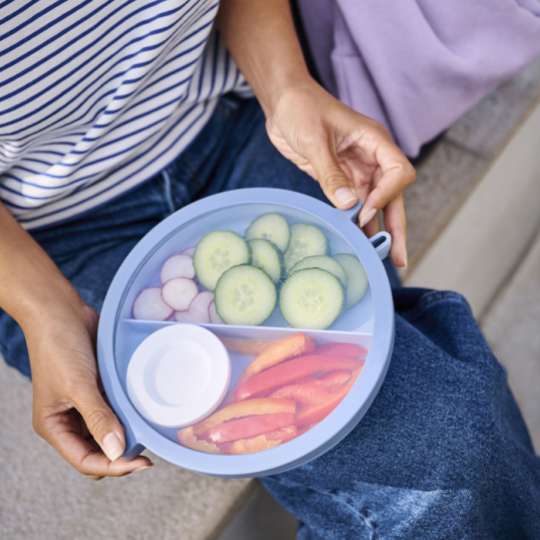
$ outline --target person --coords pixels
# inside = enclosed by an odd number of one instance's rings
[[[149,457],[121,458],[125,445],[123,428],[101,393],[95,358],[97,315],[115,270],[140,238],[163,218],[192,201],[220,191],[255,186],[281,187],[310,194],[345,209],[364,201],[358,224],[369,235],[377,231],[379,211],[393,237],[392,260],[398,268],[406,265],[406,222],[402,191],[415,179],[414,169],[381,125],[341,104],[313,80],[306,67],[294,28],[287,0],[222,0],[99,1],[78,3],[14,0],[4,4],[0,13],[0,197],[0,349],[7,362],[33,381],[33,428],[75,468],[89,477],[120,476],[152,467]],[[505,373],[490,353],[464,299],[455,293],[398,288],[395,281],[396,347],[385,384],[365,418],[341,444],[318,459],[292,471],[263,479],[265,487],[301,521],[298,538],[488,538],[539,537],[539,464],[526,429],[506,383]],[[244,77],[257,98],[250,99]]]

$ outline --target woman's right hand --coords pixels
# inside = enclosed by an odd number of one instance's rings
[[[23,325],[31,363],[33,384],[33,424],[35,431],[58,451],[66,461],[83,474],[93,478],[108,476],[121,476],[153,466],[148,458],[142,456],[129,460],[120,457],[126,447],[123,428],[106,402],[100,390],[95,357],[95,342],[98,316],[95,311],[84,303],[74,292],[48,306],[47,311],[33,316],[30,324]]]

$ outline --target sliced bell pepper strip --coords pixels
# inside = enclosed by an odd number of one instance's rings
[[[190,426],[179,431],[177,435],[179,441],[182,445],[195,450],[208,453],[220,453],[221,451],[219,447],[215,444],[204,440],[205,439],[198,439],[194,432],[193,428],[194,427]]]
[[[259,398],[238,402],[234,402],[220,409],[204,420],[193,426],[194,432],[198,437],[218,425],[226,421],[247,416],[280,413],[295,413],[296,409],[296,405],[293,400],[283,399]]]
[[[294,413],[276,413],[264,415],[251,416],[230,420],[220,424],[212,428],[205,433],[205,439],[215,443],[221,443],[254,437],[269,432],[288,426],[294,423],[295,419]]]
[[[302,404],[317,404],[326,399],[327,395],[325,389],[331,390],[348,382],[353,376],[353,371],[345,370],[331,372],[324,376],[319,378],[315,378],[311,376],[296,383],[284,386],[271,393],[269,397],[276,398],[284,398],[293,399]]]
[[[292,439],[298,435],[298,429],[294,424],[277,430],[254,437],[238,440],[228,445],[223,445],[224,451],[231,454],[238,454],[253,453],[272,448]]]
[[[247,368],[244,373],[245,377],[253,375],[295,356],[312,352],[315,348],[315,343],[310,337],[300,332],[274,342],[263,350]]]
[[[365,359],[368,351],[363,347],[358,345],[345,343],[330,343],[318,347],[316,350],[316,354],[325,354],[335,356],[343,356],[355,358],[360,359]]]
[[[314,405],[307,406],[301,409],[297,415],[296,419],[298,426],[312,425],[319,422],[327,416],[342,400],[346,395],[352,386],[354,379],[348,383],[340,387],[336,391],[329,392],[326,400]]]
[[[343,370],[353,370],[359,366],[359,362],[352,358],[321,355],[305,355],[284,362],[240,381],[235,392],[235,396],[238,401],[268,393],[284,385],[292,383],[317,373],[325,373],[330,371]]]

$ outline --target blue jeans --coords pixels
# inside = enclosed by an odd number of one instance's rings
[[[489,350],[465,300],[457,293],[401,288],[394,282],[396,313],[395,350],[386,381],[365,418],[341,444],[317,460],[286,473],[262,479],[264,486],[302,523],[297,536],[302,539],[483,539],[540,538],[540,460],[533,453],[530,438],[507,384],[505,372]],[[110,281],[122,260],[145,233],[175,210],[196,199],[217,192],[251,186],[271,186],[294,189],[323,199],[319,186],[276,152],[266,137],[262,113],[255,101],[224,97],[207,126],[185,152],[158,175],[130,193],[63,224],[32,232],[37,239],[88,303],[99,310]],[[0,311],[0,347],[8,363],[27,376],[31,376],[23,334],[13,320]]]

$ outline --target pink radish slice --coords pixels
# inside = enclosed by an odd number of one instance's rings
[[[209,310],[210,322],[214,324],[224,324],[223,320],[221,318],[217,312],[216,306],[214,301],[212,301],[209,307]]]
[[[184,255],[188,255],[192,257],[194,253],[196,248],[195,247],[191,247],[182,251],[183,256]]]
[[[163,299],[170,307],[176,311],[183,311],[187,310],[198,292],[197,286],[193,280],[185,278],[174,278],[165,283],[162,288],[162,295]]]
[[[133,306],[133,316],[135,319],[152,320],[157,320],[162,321],[167,319],[172,314],[173,310],[163,299],[160,288],[148,288],[141,291],[135,300]]]
[[[179,311],[175,312],[175,319],[180,322],[189,322],[199,324],[205,324],[210,322],[209,313],[209,306],[213,299],[213,293],[206,291],[200,293],[195,297],[187,311]]]
[[[166,260],[162,267],[160,277],[161,283],[165,283],[170,280],[176,278],[185,278],[192,279],[195,277],[195,273],[193,264],[193,260],[191,256],[186,254],[181,254],[179,255],[175,255]]]
[[[213,302],[214,296],[213,292],[205,291],[198,294],[192,302],[189,308],[189,312],[193,314],[197,322],[202,324],[210,322],[209,310],[210,304]]]

